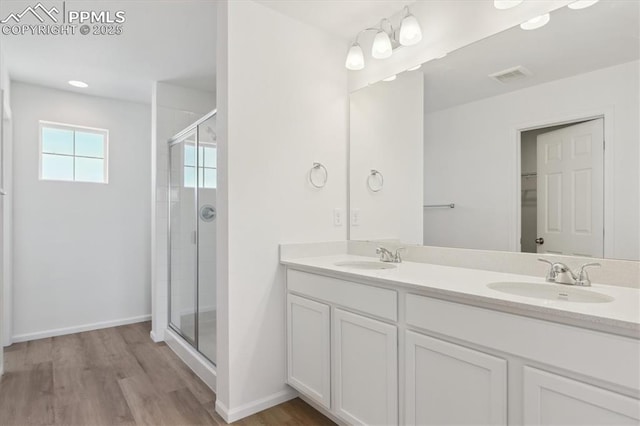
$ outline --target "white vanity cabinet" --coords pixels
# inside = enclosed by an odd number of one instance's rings
[[[405,421],[407,425],[456,425],[463,424],[486,425],[507,425],[507,360],[415,332],[407,330],[405,340]]]
[[[397,315],[397,291],[288,269],[287,278],[288,383],[308,398],[325,408],[334,416],[346,424],[379,425],[398,425],[398,348]]]
[[[288,383],[339,422],[352,425],[436,425],[459,424],[490,425],[613,425],[640,424],[640,340],[633,338],[474,305],[432,297],[426,289],[397,285],[389,280],[358,279],[352,275],[344,278],[287,268]]]
[[[330,408],[331,393],[330,388],[330,309],[328,305],[290,294],[287,294],[287,314],[288,318],[287,327],[288,359],[288,382],[326,408]]]
[[[383,322],[336,308],[334,311],[332,332],[333,342],[335,413],[350,424],[377,425],[398,425],[398,400],[397,327]]]

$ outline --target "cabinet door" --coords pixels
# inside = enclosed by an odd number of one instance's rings
[[[471,349],[413,332],[407,330],[406,337],[405,417],[407,425],[442,425],[453,424],[502,425],[506,424],[507,403],[507,362],[502,359]]]
[[[330,409],[330,309],[327,305],[289,294],[287,298],[288,312],[287,324],[288,362],[288,383],[295,388],[325,407]]]
[[[334,413],[350,424],[377,425],[398,425],[397,328],[392,325],[337,309],[335,309],[333,317],[333,334],[334,388]]]
[[[524,367],[524,425],[638,425],[640,421],[640,401],[617,393],[555,374],[530,367]]]

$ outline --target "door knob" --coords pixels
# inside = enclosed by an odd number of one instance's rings
[[[536,238],[535,241],[537,245],[543,245],[544,243],[544,238],[540,237],[541,238]]]

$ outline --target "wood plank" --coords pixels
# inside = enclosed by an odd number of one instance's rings
[[[42,363],[47,362],[52,360],[52,338],[46,338],[44,339],[40,339],[27,342],[25,363],[28,365],[33,365]]]
[[[5,349],[5,374],[0,380],[0,425],[184,425],[226,425],[224,421],[215,411],[215,394],[163,343],[155,343],[149,338],[150,322],[135,324],[15,344]],[[329,425],[334,424],[298,398],[242,420],[236,423],[245,426]]]
[[[207,411],[199,402],[195,396],[186,388],[171,392],[170,391],[169,397],[173,405],[185,420],[186,424],[201,425],[220,425]]]
[[[121,389],[137,425],[163,425],[168,424],[164,411],[165,407],[160,397],[149,378],[145,374],[121,379],[118,382]]]
[[[29,370],[5,373],[0,382],[0,425],[16,425],[20,424],[35,425],[50,425],[54,423],[53,387],[52,372],[52,361],[33,365]]]
[[[215,393],[185,364],[180,359],[168,346],[165,345],[158,348],[165,358],[175,369],[179,376],[191,392],[198,400],[202,404],[210,403],[215,404]]]
[[[19,343],[15,343],[8,347],[4,349],[5,373],[23,371],[29,368],[26,363],[26,358],[27,342],[23,342]]]

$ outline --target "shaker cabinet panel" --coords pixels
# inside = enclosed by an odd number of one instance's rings
[[[562,376],[530,367],[524,367],[524,425],[640,425],[640,401],[636,399]]]
[[[330,409],[330,306],[290,294],[287,298],[288,314],[287,330],[288,350],[288,383],[325,407]]]
[[[505,425],[507,409],[507,362],[503,359],[411,331],[406,331],[405,374],[405,419],[407,425],[444,425],[463,424],[486,425]]]
[[[334,412],[342,419],[350,424],[373,425],[398,425],[397,327],[383,322],[347,312],[335,308],[333,316],[333,338],[334,386]]]

